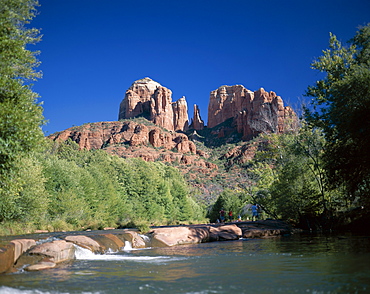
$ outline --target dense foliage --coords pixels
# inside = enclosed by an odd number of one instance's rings
[[[27,46],[39,41],[39,31],[25,27],[34,16],[37,1],[25,0],[0,0],[0,7],[0,133],[0,221],[16,219],[25,214],[25,208],[21,206],[24,201],[23,181],[26,177],[22,171],[23,165],[30,166],[34,164],[32,158],[28,158],[29,153],[39,146],[43,139],[43,134],[40,126],[43,122],[42,107],[37,102],[37,94],[33,92],[28,82],[34,80],[41,75],[35,69],[38,64],[36,57],[37,52],[30,51]],[[40,181],[35,178],[34,186]],[[34,172],[37,173],[37,167]]]
[[[304,125],[296,132],[280,135],[264,135],[259,138],[263,147],[257,153],[253,161],[249,163],[245,176],[249,181],[249,192],[254,202],[259,203],[267,216],[287,220],[309,229],[330,229],[336,225],[336,219],[347,209],[351,208],[351,203],[346,201],[346,195],[340,187],[334,189],[326,184],[326,175],[322,161],[325,141],[321,130],[313,130]]]
[[[325,78],[316,82],[314,86],[308,88],[307,95],[313,97],[313,109],[306,109],[306,118],[310,125],[322,129],[326,138],[324,159],[325,169],[328,173],[328,179],[334,186],[343,181],[351,194],[359,192],[359,196],[368,196],[370,186],[370,156],[368,149],[370,141],[370,24],[359,30],[351,41],[349,47],[343,46],[337,39],[335,35],[330,36],[330,48],[324,51],[322,56],[313,63],[313,68],[325,73]]]
[[[22,199],[17,208],[19,212],[13,223],[20,223],[27,224],[33,229],[64,230],[128,226],[146,228],[151,224],[172,224],[198,222],[204,220],[204,210],[189,196],[187,184],[178,170],[159,162],[149,163],[139,159],[124,159],[110,155],[102,150],[79,150],[78,145],[70,140],[62,143],[50,142],[44,151],[35,153],[22,162]]]

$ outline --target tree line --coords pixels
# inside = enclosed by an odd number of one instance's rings
[[[63,142],[55,142],[45,139],[43,151],[31,152],[17,160],[19,173],[13,175],[19,189],[8,199],[2,198],[0,209],[1,222],[4,226],[15,230],[18,224],[22,230],[46,229],[50,231],[67,230],[100,229],[107,227],[136,227],[146,230],[151,225],[173,224],[199,222],[204,220],[204,209],[189,196],[187,184],[178,170],[159,162],[146,162],[141,159],[124,159],[109,154],[102,150],[79,150],[78,144],[70,140]]]

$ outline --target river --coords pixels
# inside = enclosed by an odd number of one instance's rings
[[[126,250],[122,252],[102,255],[95,255],[80,248],[76,254],[76,260],[53,269],[36,272],[23,272],[0,275],[0,294],[10,293],[21,294],[74,293],[192,293],[210,294],[215,293],[370,293],[370,237],[346,235],[340,236],[306,235],[303,234],[283,237],[263,239],[247,239],[163,248],[151,248],[139,250]]]

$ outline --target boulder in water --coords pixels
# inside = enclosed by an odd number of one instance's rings
[[[73,244],[73,243],[62,240],[56,240],[58,241],[54,241],[41,244],[36,246],[29,251],[30,256],[31,255],[41,255],[46,257],[51,261],[57,263],[73,259],[74,258],[74,254],[75,248]]]
[[[64,238],[66,241],[71,242],[83,248],[89,249],[90,251],[95,252],[99,252],[101,251],[101,247],[99,243],[89,237],[82,235],[71,235]]]

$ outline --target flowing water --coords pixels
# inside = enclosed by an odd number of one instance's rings
[[[53,269],[36,272],[21,272],[13,274],[0,275],[0,293],[32,294],[63,293],[221,293],[370,293],[370,238],[355,236],[328,236],[297,235],[293,236],[267,239],[246,239],[235,241],[207,243],[166,248],[151,248],[140,250],[133,250],[127,243],[124,252],[95,255],[81,248],[76,251],[76,260]]]

